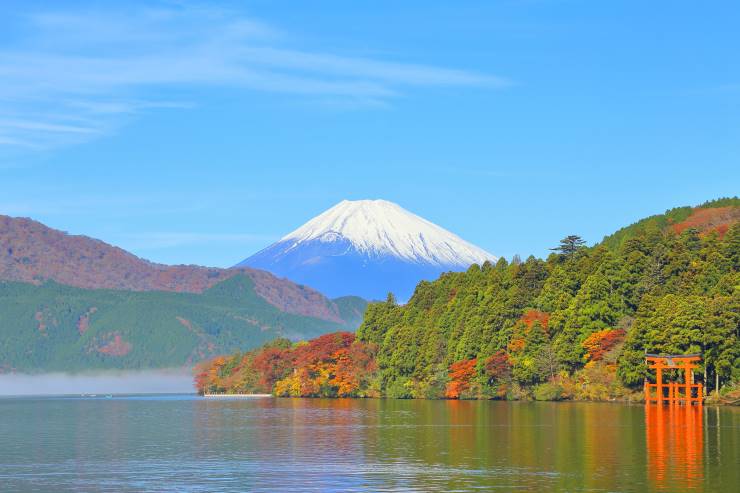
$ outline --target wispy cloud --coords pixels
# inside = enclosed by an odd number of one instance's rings
[[[26,130],[44,132],[68,133],[81,134],[96,133],[96,129],[77,125],[50,123],[46,123],[35,121],[13,120],[4,120],[0,119],[0,131],[10,129]]]
[[[494,88],[508,85],[508,80],[499,77],[462,70],[292,48],[296,41],[275,26],[234,12],[190,6],[141,8],[132,12],[121,10],[98,12],[39,12],[17,17],[17,35],[0,50],[0,145],[45,147],[86,140],[113,130],[122,114],[135,114],[155,108],[191,106],[193,102],[161,101],[150,93],[179,88],[194,89],[217,86],[295,95],[344,107],[386,107],[410,88],[422,86],[474,86]]]

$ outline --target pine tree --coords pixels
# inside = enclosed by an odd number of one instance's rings
[[[559,246],[549,249],[552,251],[558,252],[562,256],[566,258],[566,259],[572,257],[576,252],[585,247],[586,242],[580,236],[576,235],[569,235],[561,240]]]

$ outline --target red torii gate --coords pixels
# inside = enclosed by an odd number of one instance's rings
[[[655,370],[656,384],[651,384],[645,378],[644,389],[646,403],[653,403],[662,404],[666,402],[673,404],[682,403],[690,406],[694,402],[701,406],[703,402],[702,384],[694,384],[694,375],[693,370],[697,368],[701,358],[701,354],[673,355],[646,354],[646,362],[649,370]],[[663,370],[684,370],[684,383],[663,381]],[[650,389],[657,389],[654,395]],[[695,395],[692,395],[694,389],[696,389]]]

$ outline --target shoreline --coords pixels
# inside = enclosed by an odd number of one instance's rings
[[[337,400],[341,399],[360,400],[389,400],[387,399],[402,400],[444,401],[475,402],[483,401],[520,403],[541,402],[568,403],[603,403],[636,405],[645,404],[644,400],[617,399],[601,400],[575,399],[545,400],[528,399],[516,400],[494,399],[433,399],[413,398],[409,399],[382,397],[322,397],[316,396],[312,397],[278,396],[271,394],[238,394],[225,393],[221,394],[195,394],[205,398],[242,398],[246,399],[263,398],[286,399],[324,399]],[[730,404],[714,401],[709,402],[705,401],[700,404],[692,404],[692,407],[738,407],[737,404]],[[676,407],[686,407],[685,404],[680,404]],[[663,406],[670,406],[666,402]]]
[[[270,398],[275,397],[271,394],[256,394],[226,393],[204,393],[201,397],[208,398]]]

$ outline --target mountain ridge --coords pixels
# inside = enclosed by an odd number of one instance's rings
[[[458,236],[390,202],[383,200],[366,200],[352,201],[344,200],[310,220],[271,245],[235,265],[236,268],[247,267],[258,268],[312,287],[333,297],[355,295],[368,299],[381,299],[390,291],[402,299],[408,299],[418,281],[434,279],[443,272],[465,270],[472,264],[497,261],[497,257],[467,242]]]
[[[130,252],[97,239],[82,235],[72,235],[49,227],[30,218],[18,218],[0,215],[0,280],[25,282],[38,284],[46,280],[53,280],[61,284],[86,289],[115,289],[131,291],[158,291],[200,293],[222,281],[240,273],[248,276],[254,281],[257,294],[282,311],[293,314],[320,318],[335,322],[341,322],[339,310],[332,301],[313,289],[276,277],[268,272],[246,267],[235,269],[224,269],[191,265],[167,265],[154,263],[136,256]]]

